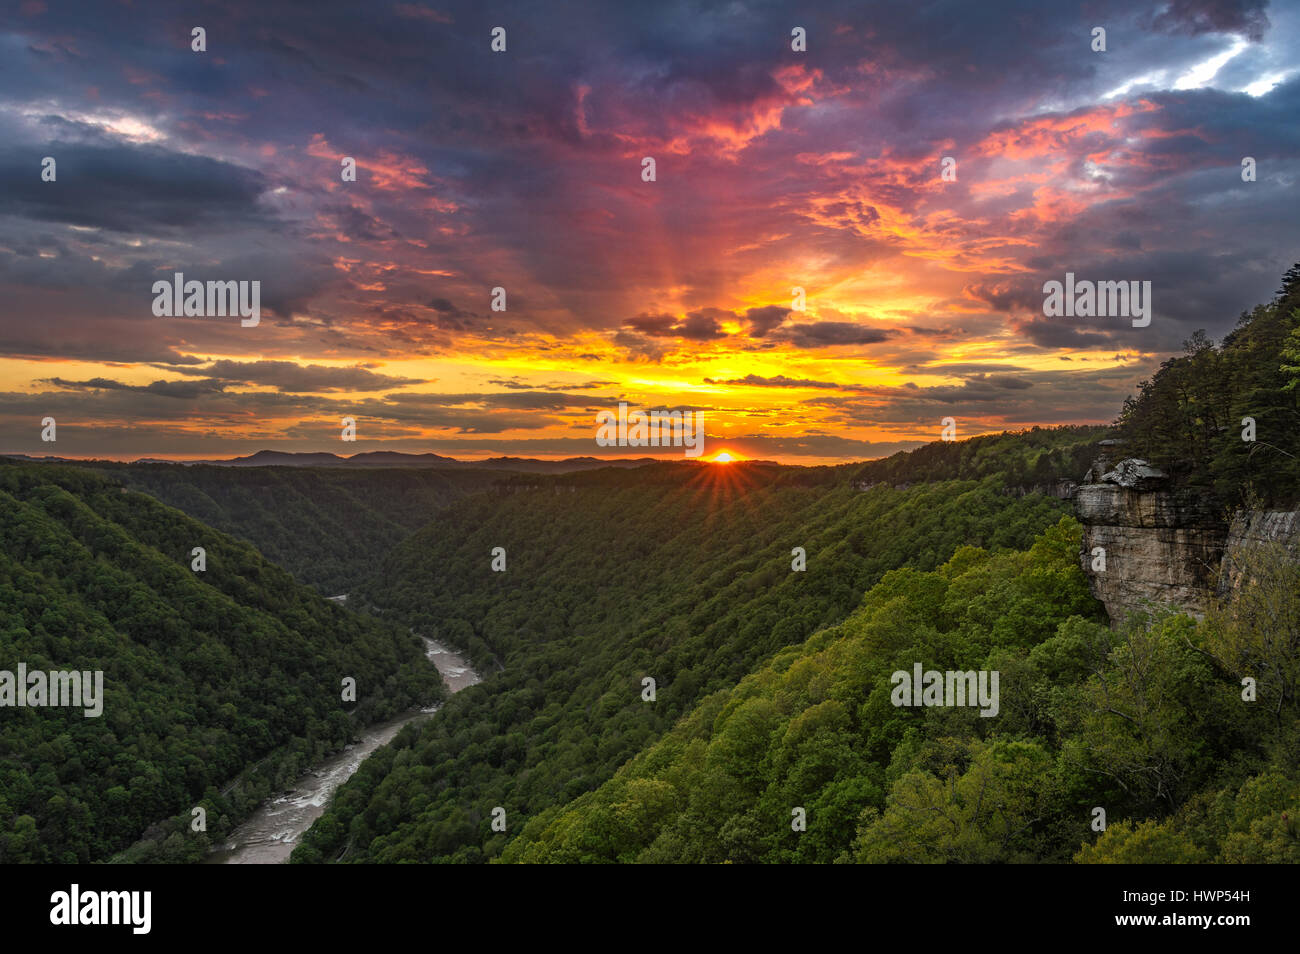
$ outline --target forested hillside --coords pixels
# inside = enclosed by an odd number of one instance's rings
[[[244,543],[86,469],[0,461],[0,670],[103,670],[103,716],[88,719],[81,708],[6,708],[0,711],[0,861],[79,862],[103,860],[133,844],[132,860],[189,860],[220,840],[235,821],[263,796],[351,738],[357,725],[440,699],[442,683],[423,655],[421,642],[404,629],[349,612],[326,601]],[[189,830],[193,806],[207,808],[208,832]],[[342,678],[356,679],[357,703],[342,702]],[[206,549],[206,571],[191,569],[193,547]]]
[[[344,469],[289,467],[236,468],[206,465],[146,464],[100,464],[100,468],[133,489],[143,491],[209,525],[254,544],[268,559],[290,571],[298,579],[329,595],[345,594],[404,538],[429,523],[442,508],[463,495],[487,488],[502,475],[489,472],[416,469]]]
[[[1300,267],[1299,263],[1288,272],[1275,299],[1241,315],[1236,328],[1217,346],[1200,331],[1185,343],[1185,354],[1165,362],[1151,380],[1140,383],[1137,394],[1126,401],[1118,422],[1126,456],[1143,457],[1187,483],[1214,493],[1225,506],[1292,506],[1300,501]],[[1249,426],[1246,417],[1254,421],[1252,440],[1242,439]]]
[[[1111,428],[1084,426],[1063,426],[1051,428],[1035,427],[1021,431],[986,435],[963,440],[940,441],[858,466],[856,480],[863,484],[882,482],[894,484],[925,481],[981,479],[995,475],[1008,487],[1049,491],[1058,480],[1079,481],[1097,454],[1097,443],[1109,435]]]
[[[885,575],[850,618],[779,654],[736,687],[710,695],[666,737],[632,760],[598,791],[529,819],[500,857],[505,862],[827,862],[1300,861],[1294,818],[1300,804],[1295,691],[1300,643],[1300,573],[1277,562],[1243,603],[1199,625],[1184,616],[1134,622],[1125,632],[1110,632],[1097,612],[1078,564],[1079,526],[1068,517],[1021,553],[996,554],[966,546],[934,573],[902,569]],[[891,674],[918,664],[932,670],[998,670],[1001,702],[996,717],[984,718],[973,708],[906,708],[891,704]],[[1238,678],[1246,672],[1260,677],[1258,702],[1243,702]],[[1093,830],[1097,807],[1107,812],[1105,835]],[[791,827],[796,809],[806,812],[806,831]]]
[[[709,694],[732,687],[772,654],[844,619],[887,571],[901,566],[932,572],[968,543],[994,550],[1023,548],[1068,510],[1068,502],[1041,495],[1008,495],[1001,478],[855,490],[849,468],[804,470],[742,465],[665,464],[629,471],[518,480],[491,496],[462,500],[440,525],[409,538],[356,595],[374,607],[468,651],[483,671],[505,668],[448,701],[438,718],[417,730],[405,729],[393,745],[371,757],[344,787],[294,855],[294,861],[382,861],[481,860],[497,856],[530,819],[590,791]],[[492,832],[490,814],[497,805],[507,810],[507,832]],[[493,548],[505,549],[506,571],[492,571]],[[656,680],[656,701],[641,701],[646,676]],[[807,570],[792,571],[795,547],[806,551]]]

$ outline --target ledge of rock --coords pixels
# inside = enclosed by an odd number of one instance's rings
[[[1128,458],[1111,467],[1103,456],[1093,466],[1075,493],[1076,514],[1084,527],[1080,559],[1094,595],[1104,604],[1113,624],[1120,622],[1132,611],[1171,605],[1200,617],[1216,587],[1228,529],[1210,501],[1197,494],[1175,490],[1166,474],[1143,460]],[[1092,569],[1098,547],[1105,552],[1105,570]]]
[[[1102,475],[1097,482],[1103,484],[1110,483],[1129,489],[1153,489],[1161,486],[1167,481],[1167,477],[1163,472],[1141,460],[1135,459],[1122,460],[1113,470]]]
[[[1076,516],[1083,525],[1080,561],[1094,595],[1104,604],[1113,626],[1122,622],[1131,612],[1169,606],[1200,618],[1215,599],[1231,599],[1241,586],[1251,560],[1249,551],[1278,546],[1282,560],[1300,561],[1300,511],[1240,510],[1228,517],[1209,495],[1184,488],[1146,460],[1129,457],[1111,461],[1123,452],[1124,440],[1106,440],[1099,443],[1099,454],[1074,494]],[[1105,570],[1099,568],[1098,551],[1105,551]]]

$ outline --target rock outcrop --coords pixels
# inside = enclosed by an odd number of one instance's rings
[[[1104,604],[1113,623],[1121,622],[1130,612],[1171,605],[1200,617],[1216,587],[1228,531],[1227,524],[1201,495],[1175,490],[1166,474],[1139,459],[1124,459],[1108,470],[1105,456],[1095,463],[1075,495],[1076,514],[1084,526],[1081,562],[1095,596]]]
[[[1292,561],[1300,561],[1300,511],[1239,511],[1232,519],[1227,536],[1223,561],[1215,592],[1219,598],[1230,598],[1241,585],[1244,572],[1244,555],[1250,550],[1278,544]]]
[[[1074,494],[1076,514],[1084,528],[1080,559],[1094,595],[1104,604],[1113,625],[1122,622],[1131,612],[1170,606],[1200,618],[1214,598],[1229,597],[1241,583],[1243,554],[1266,543],[1280,543],[1294,559],[1300,560],[1300,515],[1293,511],[1238,511],[1229,519],[1207,495],[1177,487],[1169,477],[1142,459],[1126,458],[1111,464],[1110,458],[1119,448],[1119,441],[1102,442],[1102,452]]]

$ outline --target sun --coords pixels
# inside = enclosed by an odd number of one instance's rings
[[[725,464],[730,463],[742,459],[740,456],[724,450],[719,452],[709,459],[710,463]]]

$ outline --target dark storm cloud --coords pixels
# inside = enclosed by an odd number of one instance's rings
[[[854,396],[813,396],[804,402],[832,410],[844,426],[891,426],[919,420],[937,420],[944,414],[981,423],[983,430],[1020,426],[1029,422],[1073,423],[1113,419],[1125,396],[1131,393],[1133,382],[1151,370],[1149,362],[1082,371],[1032,372],[1021,374],[975,374],[954,385],[919,386],[911,382],[891,387],[863,387]]]
[[[447,298],[439,297],[430,301],[428,305],[436,314],[434,320],[437,327],[450,331],[464,331],[474,326],[477,322],[480,316],[475,313],[461,309]]]
[[[185,228],[218,231],[269,225],[272,220],[256,205],[266,183],[259,172],[205,157],[179,154],[150,146],[99,147],[55,142],[42,146],[37,156],[29,149],[0,146],[0,179],[7,184],[0,192],[0,216],[11,215],[28,220],[78,225],[151,235],[170,234]],[[56,160],[57,180],[52,183],[40,180],[40,157],[47,155]]]
[[[1001,374],[1027,371],[1025,367],[1009,366],[1004,364],[961,362],[956,362],[948,364],[938,363],[928,365],[916,364],[906,366],[901,370],[910,375],[936,375],[952,377],[986,373]]]
[[[790,313],[790,309],[779,306],[762,306],[748,309],[744,314],[750,325],[750,338],[762,338],[782,324]]]
[[[727,334],[718,324],[718,316],[731,314],[717,309],[709,309],[690,313],[680,318],[670,314],[644,314],[624,320],[624,327],[632,329],[632,333],[624,333],[624,340],[631,350],[641,350],[649,353],[661,350],[641,343],[641,336],[652,338],[676,338],[684,341],[703,342],[726,338]]]
[[[673,329],[678,323],[678,317],[668,314],[644,314],[625,320],[624,325],[641,334],[653,337],[671,337],[674,333]]]
[[[50,385],[64,390],[77,391],[95,391],[106,390],[129,391],[180,399],[191,400],[223,391],[225,387],[223,382],[209,379],[194,381],[173,381],[159,380],[146,385],[130,385],[110,379],[98,378],[82,381],[70,381],[59,378],[52,378],[36,383]]]
[[[328,217],[337,228],[351,238],[369,241],[380,242],[392,239],[400,239],[401,235],[394,229],[352,204],[335,203],[323,205],[321,209],[322,217]]]
[[[1004,280],[993,282],[978,282],[967,286],[964,291],[969,297],[986,304],[996,311],[1011,313],[1019,311],[1041,311],[1043,303],[1042,283],[1032,278]]]
[[[1229,32],[1242,34],[1253,40],[1260,40],[1270,25],[1267,14],[1268,0],[1170,0],[1161,10],[1149,18],[1153,29],[1177,34],[1196,35],[1211,32]]]
[[[592,402],[591,395],[574,395],[561,392],[521,391],[427,395],[413,394],[391,395],[386,399],[396,406],[411,407],[451,407],[469,405],[480,405],[487,408],[518,410],[544,410],[557,411],[569,408],[587,408]]]
[[[649,123],[696,112],[703,116],[745,109],[784,96],[769,74],[774,63],[800,61],[774,58],[775,37],[788,37],[789,12],[775,3],[705,9],[686,2],[601,10],[598,43],[583,31],[566,30],[565,19],[521,3],[499,5],[491,15],[511,22],[513,44],[530,58],[484,55],[488,15],[468,3],[443,3],[435,16],[412,16],[413,5],[368,8],[362,22],[350,4],[323,2],[309,18],[283,8],[225,4],[221,18],[230,27],[211,30],[211,52],[229,58],[230,69],[219,71],[187,49],[188,30],[170,16],[138,22],[85,5],[79,12],[78,54],[47,50],[64,71],[73,66],[105,96],[152,113],[157,109],[144,95],[183,96],[191,114],[243,113],[237,132],[251,143],[300,144],[325,127],[331,140],[346,144],[364,125],[389,131],[381,137],[404,147],[477,199],[480,232],[507,243],[553,283],[578,282],[572,245],[533,241],[519,219],[549,212],[574,191],[568,177],[592,172],[578,164],[573,173],[537,157],[545,142],[583,142],[574,113],[574,89],[587,86],[591,127],[617,103],[628,104]],[[925,153],[927,144],[962,136],[987,118],[1054,95],[1068,83],[1085,97],[1092,82],[1102,85],[1095,57],[1062,54],[1085,41],[1093,19],[1113,24],[1112,62],[1140,41],[1143,68],[1187,60],[1185,52],[1158,37],[1259,25],[1259,4],[1171,3],[1149,24],[1120,0],[1095,3],[1086,15],[1054,10],[1058,20],[1046,21],[1040,4],[1025,1],[981,6],[953,3],[875,9],[867,22],[855,3],[825,3],[803,11],[819,69],[833,82],[867,83],[867,96],[885,93],[877,136],[821,130],[816,114],[803,117],[806,131],[835,148],[893,143]],[[404,234],[404,228],[349,205],[347,230],[364,239]],[[860,69],[866,50],[883,77],[924,64],[939,80],[872,89],[875,74]],[[49,15],[9,18],[12,28],[39,34],[53,24]],[[773,318],[760,315],[750,334],[762,338]],[[675,223],[691,218],[688,208],[666,210]],[[1294,134],[1295,124],[1278,116],[1277,132]],[[159,209],[164,221],[197,212]],[[250,95],[250,90],[271,88],[280,96]],[[354,19],[366,42],[355,43]]]
[[[517,379],[494,379],[488,379],[488,383],[513,390],[553,390],[554,386],[543,385],[524,381]],[[615,382],[609,381],[592,381],[580,384],[567,384],[562,387],[575,390],[593,390],[602,389],[614,386]]]
[[[425,383],[423,379],[406,378],[381,374],[359,367],[341,368],[318,365],[300,365],[294,362],[269,360],[246,362],[222,359],[202,367],[169,369],[180,373],[228,382],[274,388],[287,393],[319,393],[337,391],[375,391],[416,384]]]
[[[55,336],[39,341],[0,337],[0,353],[17,357],[75,359],[113,363],[161,363],[169,365],[190,365],[202,363],[204,359],[191,355],[186,355],[165,346],[142,344],[109,337],[71,341]]]
[[[584,399],[547,395],[534,402],[513,402],[499,395],[394,395],[356,400],[310,397],[282,392],[236,393],[226,390],[226,383],[213,380],[166,382],[138,386],[103,378],[82,381],[52,380],[37,382],[51,389],[33,393],[0,393],[0,434],[5,438],[0,453],[48,453],[49,447],[40,443],[38,423],[45,414],[55,416],[60,426],[59,449],[75,457],[105,450],[93,439],[72,441],[70,434],[110,427],[122,421],[148,421],[216,433],[237,421],[257,420],[265,423],[286,417],[313,421],[312,428],[323,428],[326,420],[336,436],[338,419],[352,415],[361,427],[443,428],[466,434],[485,434],[519,430],[541,430],[563,423],[562,419],[540,412],[538,408],[562,410],[571,404],[582,406]],[[123,444],[107,451],[120,455]]]
[[[715,340],[727,337],[727,333],[721,329],[715,315],[698,312],[692,312],[679,324],[672,329],[674,333],[685,340],[698,342]]]
[[[627,358],[634,361],[660,362],[668,352],[668,348],[653,338],[634,332],[620,331],[615,334],[612,339],[613,344],[624,351]]]
[[[705,383],[717,385],[739,385],[755,387],[790,388],[805,388],[847,390],[852,389],[832,382],[819,381],[808,379],[795,379],[782,375],[767,377],[754,374],[750,374],[740,378],[721,380],[705,378]]]
[[[772,335],[799,348],[817,348],[837,346],[857,346],[880,343],[896,336],[892,330],[870,328],[855,323],[834,321],[822,321],[785,327]]]
[[[329,83],[336,84],[350,92],[366,93],[372,90],[369,84],[363,80],[348,73],[336,71],[317,62],[311,54],[273,34],[262,41],[261,47],[269,52],[277,59],[300,67],[304,67],[316,77]]]

